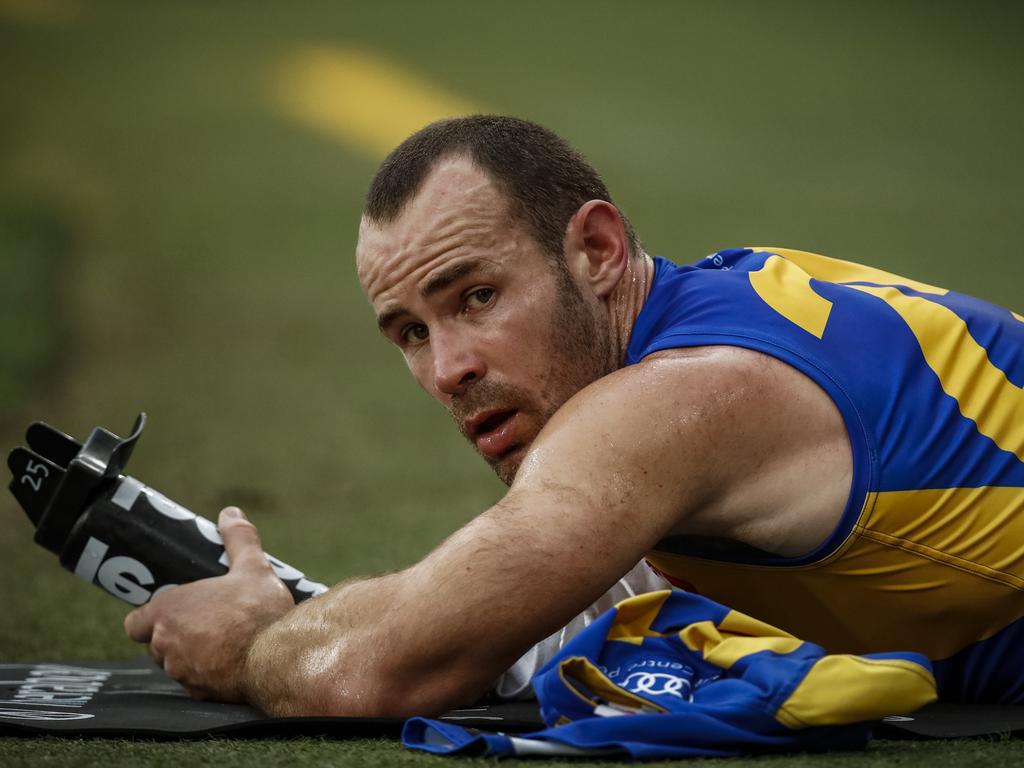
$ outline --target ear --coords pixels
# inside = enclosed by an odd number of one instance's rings
[[[602,298],[610,295],[618,284],[627,267],[629,255],[629,248],[621,215],[615,206],[608,202],[600,200],[591,200],[580,207],[568,224],[566,236],[566,252],[568,263],[576,275],[586,283],[597,296]]]

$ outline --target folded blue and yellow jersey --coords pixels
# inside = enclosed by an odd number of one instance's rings
[[[928,660],[916,654],[827,655],[822,648],[697,595],[677,590],[662,590],[624,600],[585,629],[539,672],[533,682],[547,729],[523,736],[473,733],[451,723],[415,718],[407,722],[402,738],[407,746],[441,754],[515,756],[593,755],[649,759],[861,748],[869,741],[873,722],[884,716],[910,712],[935,699],[935,686]]]
[[[634,328],[626,362],[632,364],[659,350],[705,345],[734,345],[770,354],[808,375],[832,398],[846,423],[853,455],[852,488],[841,523],[822,546],[800,558],[782,558],[682,537],[664,541],[647,559],[669,579],[839,653],[865,653],[903,647],[932,659],[941,699],[1024,704],[1024,316],[974,298],[872,268],[795,250],[745,248],[719,252],[692,266],[679,267],[658,258],[652,290]]]

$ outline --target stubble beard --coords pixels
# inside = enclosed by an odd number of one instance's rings
[[[516,385],[485,380],[478,382],[460,402],[454,404],[450,412],[460,430],[466,415],[481,410],[489,404],[514,405],[523,416],[535,420],[534,431],[526,444],[515,446],[507,455],[496,457],[481,455],[503,483],[511,487],[529,444],[561,406],[584,387],[615,370],[617,366],[613,358],[610,325],[606,314],[589,306],[564,264],[555,264],[556,295],[550,322],[552,330],[547,352],[549,365],[538,395]],[[472,436],[464,435],[472,442]]]

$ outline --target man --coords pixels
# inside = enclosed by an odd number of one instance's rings
[[[510,491],[419,563],[397,573],[345,583],[297,607],[263,560],[256,530],[232,507],[219,521],[231,562],[230,574],[165,592],[126,618],[126,630],[195,695],[252,703],[273,714],[399,715],[437,712],[474,699],[531,646],[568,623],[645,557],[671,580],[838,652],[917,650],[935,660],[940,690],[947,698],[1013,702],[1024,698],[1024,394],[1024,319],[1003,309],[885,272],[798,251],[735,249],[682,268],[647,256],[594,170],[564,142],[541,127],[511,118],[478,116],[433,124],[407,140],[384,162],[371,186],[356,248],[358,273],[384,336],[399,348],[418,384],[443,405]]]

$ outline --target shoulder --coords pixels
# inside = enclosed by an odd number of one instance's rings
[[[768,355],[745,348],[723,345],[713,345],[666,350],[654,353],[591,384],[566,403],[554,417],[539,439],[540,446],[547,440],[559,440],[563,433],[575,440],[579,432],[613,429],[618,433],[654,436],[670,433],[692,440],[701,439],[706,433],[710,443],[720,444],[724,436],[719,428],[727,425],[729,434],[749,434],[761,431],[765,423],[764,403],[780,404],[787,409],[786,403],[815,395],[819,390],[813,382],[794,368]],[[755,423],[735,422],[736,416],[756,415],[760,417]],[[635,446],[643,451],[649,449],[645,441]]]
[[[515,484],[564,481],[569,486],[582,486],[594,505],[627,495],[631,506],[645,509],[661,534],[684,532],[728,536],[774,551],[805,546],[805,539],[827,534],[844,507],[849,488],[850,459],[847,431],[836,406],[825,392],[807,376],[771,356],[734,346],[708,346],[661,351],[593,383],[564,405],[545,428],[524,463]],[[812,516],[806,535],[795,541],[782,529],[807,524]],[[815,488],[807,488],[808,472],[821,476]]]

